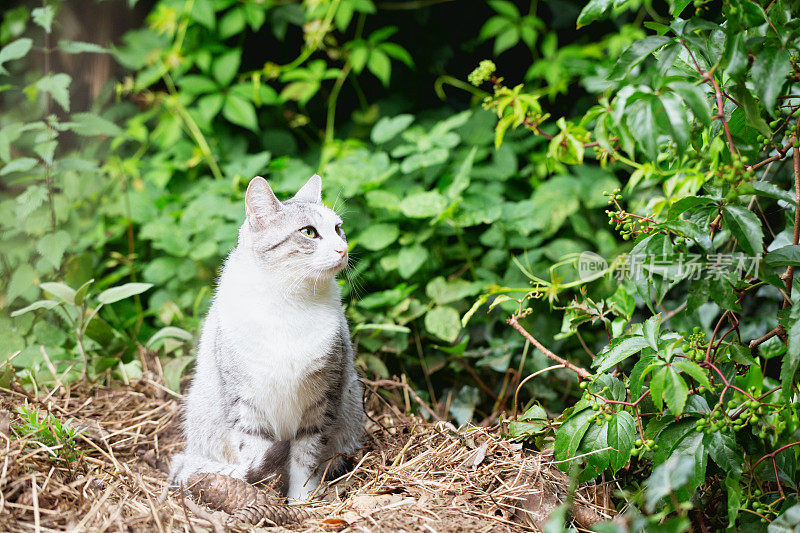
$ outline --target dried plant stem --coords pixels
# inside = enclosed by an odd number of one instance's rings
[[[547,357],[557,363],[564,365],[564,367],[576,373],[581,379],[590,379],[592,374],[583,368],[579,367],[555,354],[544,346],[519,324],[517,315],[512,315],[506,322],[520,333]]]

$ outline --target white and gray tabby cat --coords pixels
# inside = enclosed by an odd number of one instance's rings
[[[351,454],[360,447],[364,418],[360,384],[353,364],[353,351],[335,276],[347,264],[347,245],[339,216],[321,202],[321,178],[315,174],[293,198],[280,202],[264,179],[258,176],[251,181],[246,192],[246,218],[240,230],[238,244],[227,259],[201,335],[194,379],[185,398],[185,451],[173,456],[169,482],[181,485],[192,473],[222,473],[254,483],[278,473],[281,477],[281,487],[291,499],[307,499],[320,482],[325,469],[331,472],[344,465],[340,454]]]

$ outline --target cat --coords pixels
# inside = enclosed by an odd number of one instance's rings
[[[256,177],[249,183],[245,197],[245,220],[239,232],[238,244],[226,260],[212,304],[203,326],[197,356],[195,375],[184,400],[183,428],[186,441],[184,453],[173,455],[169,480],[174,485],[186,484],[188,477],[196,473],[223,473],[255,484],[277,473],[281,490],[291,499],[306,500],[319,485],[326,470],[330,473],[344,467],[343,455],[355,453],[360,447],[364,423],[362,388],[355,369],[348,325],[342,309],[336,275],[348,262],[348,248],[340,217],[321,202],[321,179],[315,173],[293,198],[280,202],[264,178]]]

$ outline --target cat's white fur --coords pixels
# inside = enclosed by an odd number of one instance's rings
[[[270,446],[261,439],[223,427],[220,421],[231,416],[219,384],[219,352],[235,363],[244,385],[238,388],[242,403],[249,406],[235,413],[245,427],[270,426],[276,441],[292,440],[298,433],[303,416],[315,399],[304,378],[320,366],[323,357],[343,330],[347,333],[335,274],[346,260],[346,243],[334,229],[341,221],[336,213],[321,204],[308,215],[319,221],[315,226],[321,234],[319,249],[306,257],[265,265],[263,257],[256,252],[258,239],[264,239],[273,198],[272,191],[249,192],[248,216],[240,231],[239,244],[226,261],[199,343],[195,378],[185,400],[185,424],[187,443],[185,453],[174,456],[171,478],[172,483],[185,483],[189,475],[198,472],[220,472],[244,479],[247,470],[259,461]],[[313,474],[299,444],[290,457],[288,494],[290,498],[305,499],[320,482],[320,473]],[[351,453],[359,438],[351,427],[348,432],[334,435],[333,451]],[[316,175],[295,197],[301,200],[319,198],[319,179]],[[346,385],[360,393],[351,362]]]

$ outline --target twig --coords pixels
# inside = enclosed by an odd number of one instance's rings
[[[377,388],[402,388],[430,415],[438,421],[443,421],[444,419],[434,412],[416,393],[411,386],[406,383],[404,383],[386,379],[372,381],[367,379],[361,379],[364,383],[371,385]]]
[[[579,367],[555,354],[544,346],[519,324],[517,315],[513,315],[505,321],[520,333],[547,357],[574,372],[583,379],[590,379],[593,375],[583,368]]]

